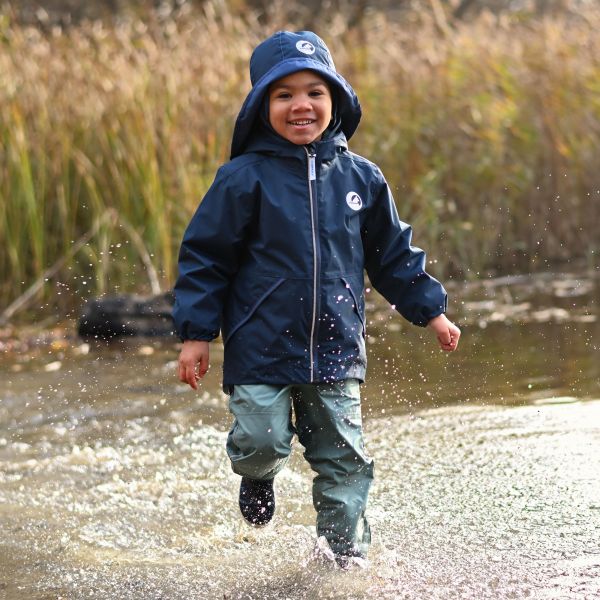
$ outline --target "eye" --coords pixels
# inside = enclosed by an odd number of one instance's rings
[[[329,97],[329,91],[327,88],[319,86],[319,87],[314,88],[309,92],[309,96],[314,98]]]
[[[292,95],[288,92],[285,91],[275,92],[274,98],[279,99],[289,99],[291,96]]]

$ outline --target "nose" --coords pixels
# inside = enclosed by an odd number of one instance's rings
[[[311,110],[312,106],[310,102],[310,99],[308,95],[303,95],[294,97],[294,101],[292,104],[292,111],[296,112],[303,111]]]

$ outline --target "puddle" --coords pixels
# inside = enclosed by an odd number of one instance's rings
[[[246,526],[236,509],[239,480],[230,470],[223,447],[230,419],[219,382],[222,348],[214,345],[211,370],[198,394],[175,381],[176,345],[171,342],[125,340],[108,346],[64,342],[30,355],[5,355],[0,369],[0,599],[196,599],[375,598],[379,599],[588,598],[600,596],[600,368],[598,360],[599,323],[594,318],[497,322],[488,317],[500,308],[496,297],[509,301],[498,285],[468,307],[479,315],[464,322],[461,351],[450,355],[438,351],[429,331],[409,327],[382,307],[369,311],[369,381],[362,387],[367,447],[374,459],[376,476],[369,507],[374,536],[369,569],[342,572],[312,558],[316,538],[310,492],[312,475],[296,446],[289,466],[276,480],[278,510],[273,524],[261,531]],[[572,278],[549,288],[557,304],[587,298],[585,308],[558,306],[571,313],[595,318],[595,293]],[[513,286],[510,298],[519,305],[532,300]]]

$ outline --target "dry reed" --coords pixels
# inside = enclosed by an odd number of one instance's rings
[[[248,89],[247,64],[253,45],[285,22],[267,24],[234,15],[209,2],[204,12],[173,20],[125,21],[111,27],[97,22],[44,33],[35,28],[18,26],[0,15],[0,247],[0,292],[7,305],[59,258],[110,209],[119,219],[104,221],[96,236],[62,268],[59,279],[45,289],[45,299],[65,307],[90,294],[144,289],[144,269],[138,252],[126,234],[133,226],[140,234],[166,289],[176,276],[176,253],[182,231],[220,164],[227,160],[233,120]],[[353,28],[338,15],[319,30],[333,51],[338,68],[355,85],[366,115],[351,148],[381,165],[393,188],[401,217],[415,225],[416,239],[437,261],[431,269],[439,275],[472,276],[526,269],[542,269],[559,261],[582,259],[594,262],[599,249],[600,177],[595,149],[600,147],[600,12],[590,12],[567,24],[558,17],[522,21],[486,16],[440,33],[436,23],[421,17],[408,27],[375,13]]]

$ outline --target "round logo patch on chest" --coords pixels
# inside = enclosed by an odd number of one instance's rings
[[[351,209],[357,211],[362,208],[362,200],[360,196],[355,192],[351,191],[346,196],[346,202]]]
[[[316,50],[314,45],[310,42],[306,40],[301,40],[296,43],[296,48],[301,52],[305,54],[310,55],[314,54]]]

